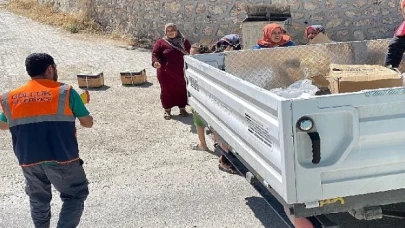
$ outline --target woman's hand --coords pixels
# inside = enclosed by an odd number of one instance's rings
[[[153,67],[158,69],[161,68],[161,64],[158,62],[154,62]]]

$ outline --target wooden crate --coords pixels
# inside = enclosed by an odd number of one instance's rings
[[[78,82],[79,86],[79,88],[98,88],[104,86],[104,81],[103,72],[99,72],[95,73],[81,73],[77,75]]]
[[[147,82],[146,70],[144,69],[143,69],[139,71],[135,70],[131,70],[120,72],[120,76],[122,84],[123,85],[136,85],[143,84]]]

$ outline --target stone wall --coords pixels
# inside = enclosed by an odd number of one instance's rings
[[[255,0],[240,1],[236,0],[124,0],[38,0],[42,3],[51,3],[61,11],[87,15],[108,31],[114,31],[141,39],[148,39],[153,40],[163,35],[163,28],[165,23],[170,22],[176,23],[186,37],[193,42],[211,42],[226,34],[233,33],[240,33],[242,22],[246,17],[246,5],[251,4],[280,4],[289,5],[292,18],[288,22],[286,29],[297,43],[304,43],[303,35],[305,26],[312,24],[321,24],[326,27],[328,35],[335,41],[345,41],[384,38],[392,37],[394,29],[403,19],[400,13],[398,0],[276,0],[261,1]]]

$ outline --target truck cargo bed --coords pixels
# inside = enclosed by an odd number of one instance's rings
[[[270,92],[269,89],[287,86],[296,81],[304,78],[311,65],[318,71],[326,70],[322,63],[349,64],[382,64],[389,40],[374,40],[370,41],[340,43],[259,50],[239,51],[213,54],[186,56],[186,76],[188,80],[189,103],[201,116],[232,148],[232,152],[239,156],[257,173],[264,185],[275,192],[283,203],[290,205],[301,205],[305,208],[319,214],[323,211],[317,209],[335,204],[350,205],[344,199],[350,197],[392,191],[402,191],[405,187],[405,157],[403,153],[405,146],[405,88],[401,87],[301,98],[287,99]],[[405,201],[403,197],[394,194],[390,199],[383,198],[372,203],[378,205]],[[313,122],[313,127],[307,131],[299,129],[300,122],[308,120]],[[334,210],[329,208],[329,212],[342,211],[342,208]],[[362,207],[362,200],[355,207]],[[366,201],[363,206],[370,206]]]

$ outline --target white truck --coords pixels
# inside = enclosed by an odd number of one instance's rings
[[[189,96],[189,103],[207,123],[231,148],[228,158],[238,166],[247,179],[256,185],[262,194],[273,197],[297,217],[315,217],[324,219],[321,215],[351,211],[356,218],[369,220],[383,218],[384,212],[379,206],[405,202],[405,88],[401,87],[288,99],[272,93],[269,89],[283,87],[303,78],[308,70],[308,64],[302,64],[304,59],[321,72],[325,67],[325,62],[339,64],[383,64],[389,39],[365,41],[334,43],[319,45],[307,45],[283,48],[235,51],[222,53],[186,56],[185,65]],[[338,227],[326,220],[322,227]],[[398,69],[403,72],[404,64]]]

